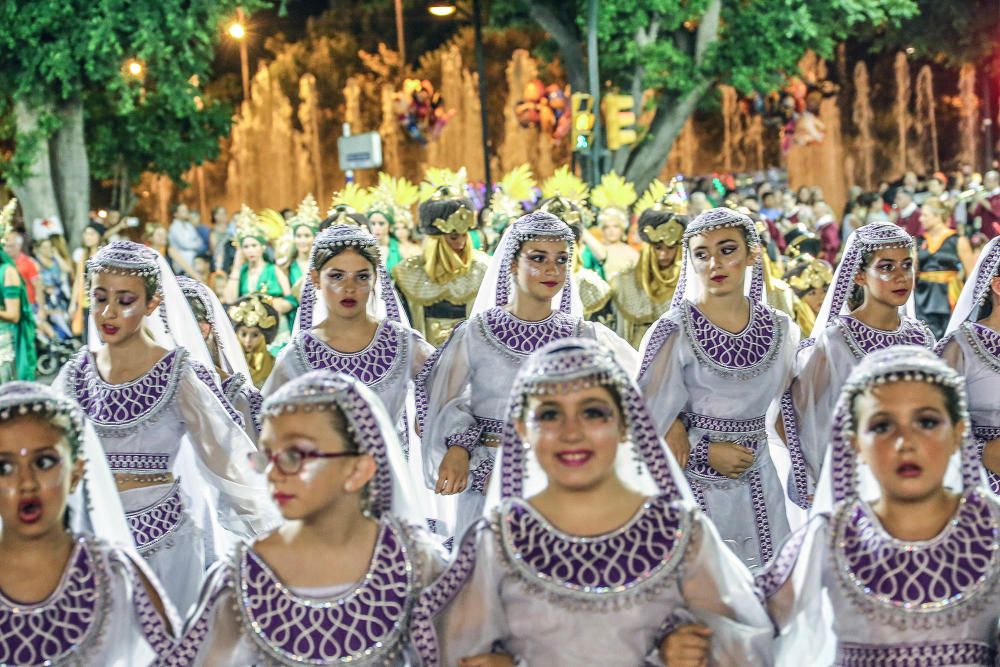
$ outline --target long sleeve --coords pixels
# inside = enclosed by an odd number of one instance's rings
[[[276,524],[279,517],[276,509],[269,501],[265,476],[252,472],[247,457],[257,449],[239,425],[230,418],[225,408],[213,392],[189,368],[184,371],[180,379],[177,398],[180,413],[190,437],[190,441],[205,480],[220,495],[220,503],[240,516],[238,524],[224,522],[225,528],[247,537],[261,533]]]
[[[296,342],[294,339],[280,351],[273,367],[268,377],[260,391],[262,397],[266,398],[270,396],[291,379],[297,375],[294,361],[296,352]]]
[[[583,324],[592,328],[594,337],[601,343],[612,350],[617,361],[629,375],[634,377],[639,368],[639,356],[637,351],[621,336],[603,324],[595,322],[587,322]]]
[[[697,622],[705,624],[712,629],[711,646],[711,664],[726,665],[772,665],[772,628],[767,614],[758,599],[750,573],[728,547],[724,545],[711,521],[703,513],[698,512],[692,535],[693,544],[683,571],[681,588],[687,609]]]
[[[472,463],[471,456],[479,441],[480,432],[471,408],[471,388],[472,364],[469,355],[469,325],[465,324],[456,329],[447,343],[429,358],[415,380],[416,388],[417,432],[421,435],[425,482],[430,489],[436,484],[438,470],[449,446],[460,446],[470,450],[470,468]]]
[[[639,350],[640,364],[637,383],[644,396],[652,414],[659,434],[665,434],[691,398],[685,385],[683,364],[681,354],[683,348],[681,327],[678,321],[679,315],[672,311],[659,319],[645,334]]]

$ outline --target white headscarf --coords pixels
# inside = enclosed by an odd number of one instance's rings
[[[100,249],[87,263],[88,273],[106,272],[143,278],[155,276],[158,285],[157,294],[161,300],[159,305],[150,316],[144,318],[144,324],[148,329],[157,345],[169,350],[179,346],[185,348],[192,359],[211,369],[214,365],[197,323],[182,291],[166,260],[158,253],[148,247],[129,241],[114,241]],[[96,306],[92,306],[89,320],[89,346],[92,351],[100,349],[103,344],[96,326],[95,317]]]
[[[978,320],[981,307],[990,299],[992,279],[997,275],[1000,268],[1000,237],[995,237],[984,247],[979,256],[973,270],[966,280],[946,330],[946,335],[955,331],[965,322],[969,320]]]
[[[409,322],[385,268],[384,260],[378,252],[378,240],[366,229],[352,224],[334,224],[318,234],[314,240],[309,260],[310,269],[319,271],[323,267],[315,266],[317,251],[341,247],[374,248],[379,257],[376,269],[377,279],[374,289],[374,298],[370,299],[366,307],[368,315],[378,321],[389,319],[409,327]],[[325,302],[316,296],[315,285],[307,275],[303,281],[299,306],[293,326],[293,335],[302,330],[307,331],[320,324],[326,319],[328,312]]]
[[[485,312],[496,306],[505,306],[509,303],[511,292],[514,287],[514,277],[511,273],[510,268],[519,250],[526,241],[566,241],[570,260],[567,266],[565,286],[553,297],[552,308],[583,319],[583,306],[575,282],[572,266],[575,235],[571,227],[555,215],[542,211],[536,211],[520,217],[507,227],[491,259],[470,314],[474,315]]]
[[[879,250],[891,248],[913,248],[915,244],[914,239],[902,228],[892,222],[872,222],[857,229],[849,237],[845,245],[842,258],[834,273],[833,280],[827,291],[824,300],[813,327],[814,337],[824,330],[832,319],[850,312],[848,302],[855,285],[854,279],[863,266],[866,256]],[[909,300],[901,311],[901,315],[914,313],[912,291]]]
[[[178,276],[177,280],[185,297],[199,299],[206,312],[208,322],[212,329],[216,345],[219,362],[223,370],[230,374],[242,374],[248,381],[252,377],[244,353],[235,333],[231,322],[222,304],[216,295],[205,284],[186,276]]]
[[[696,303],[701,300],[703,287],[700,282],[694,279],[695,270],[690,245],[691,238],[717,229],[733,227],[741,227],[744,231],[749,249],[762,248],[761,241],[754,222],[751,218],[737,211],[724,207],[717,207],[705,211],[697,216],[688,224],[682,237],[683,249],[682,267],[671,305],[675,307],[680,305],[684,299]],[[746,270],[744,289],[747,297],[756,302],[767,303],[764,288],[763,259],[759,254],[754,264]]]

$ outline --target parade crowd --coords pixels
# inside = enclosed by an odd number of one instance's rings
[[[843,210],[834,211],[818,188],[712,178],[653,183],[643,192],[612,172],[591,188],[565,166],[538,184],[526,165],[507,173],[480,209],[463,170],[428,169],[421,184],[382,173],[372,188],[348,184],[323,209],[311,194],[293,209],[213,209],[209,222],[181,203],[167,226],[100,211],[71,253],[59,220],[19,221],[14,199],[0,213],[3,295],[0,332],[0,665],[440,665],[470,667],[577,665],[697,667],[711,665],[1000,665],[1000,173],[907,174],[870,192],[854,187]]]

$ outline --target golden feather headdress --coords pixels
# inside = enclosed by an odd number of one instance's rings
[[[244,204],[236,217],[236,243],[241,244],[246,238],[254,238],[266,245],[281,237],[287,230],[286,222],[280,213],[272,209],[263,209],[256,213]]]

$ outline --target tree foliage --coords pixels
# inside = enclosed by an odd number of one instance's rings
[[[994,0],[965,0],[961,2],[950,2],[939,0],[917,0],[918,12],[901,22],[887,25],[883,29],[871,31],[866,37],[876,50],[893,51],[912,47],[917,54],[950,66],[957,66],[971,62],[977,62],[995,53],[1000,32],[1000,8]]]
[[[228,131],[229,108],[205,96],[196,84],[208,78],[214,45],[221,35],[220,22],[233,14],[238,3],[248,11],[266,4],[260,0],[67,0],[63,2],[22,2],[18,0],[1,0],[0,19],[5,27],[0,33],[0,83],[8,100],[20,100],[36,108],[57,109],[61,104],[84,102],[89,155],[97,175],[107,175],[112,165],[124,161],[135,178],[145,169],[178,176],[186,167],[216,154],[218,138]],[[14,152],[6,164],[6,175],[16,181],[25,178],[42,140],[58,128],[58,122],[49,112],[35,136],[16,136]],[[131,76],[125,66],[132,60],[142,65],[142,76]]]

